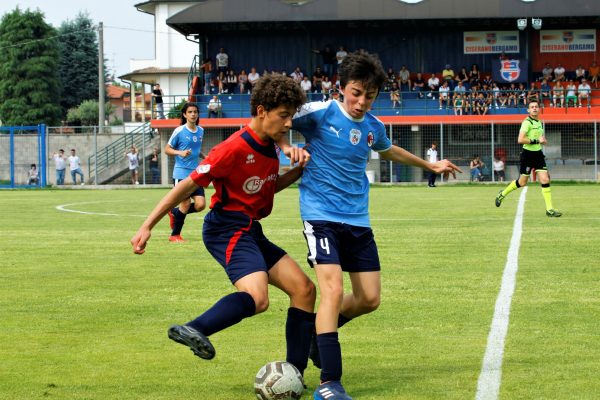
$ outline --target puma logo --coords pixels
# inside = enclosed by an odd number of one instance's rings
[[[339,133],[341,132],[342,128],[341,128],[338,130],[337,130],[332,126],[330,125],[329,129],[333,131],[339,139]]]

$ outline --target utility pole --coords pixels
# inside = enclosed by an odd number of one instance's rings
[[[104,75],[103,35],[103,22],[99,22],[98,31],[98,40],[99,44],[98,57],[99,64],[98,62],[99,94],[98,102],[99,108],[99,118],[98,123],[99,129],[99,133],[104,133],[105,109],[105,103],[104,94],[105,90]]]

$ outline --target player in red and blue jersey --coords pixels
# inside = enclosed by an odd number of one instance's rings
[[[379,306],[381,291],[378,251],[370,224],[368,209],[369,184],[365,171],[371,151],[376,151],[385,159],[422,168],[438,174],[461,170],[447,160],[430,163],[391,143],[382,122],[368,112],[387,78],[378,58],[365,52],[355,52],[345,57],[338,70],[344,101],[314,102],[304,105],[294,118],[292,128],[301,132],[310,148],[311,161],[304,170],[300,188],[300,208],[308,250],[308,262],[314,268],[321,291],[316,321],[316,339],[311,350],[311,357],[316,366],[321,366],[321,385],[314,391],[314,400],[351,400],[341,383],[342,371],[342,358],[337,329],[352,319],[375,310]],[[349,272],[353,292],[344,295],[343,272]],[[287,155],[288,146],[284,139],[280,142]]]
[[[206,215],[203,227],[203,240],[207,249],[222,266],[237,291],[222,298],[200,316],[184,325],[175,325],[169,328],[168,335],[172,340],[189,346],[196,355],[205,359],[213,359],[215,351],[208,337],[247,318],[266,310],[268,306],[268,283],[278,287],[290,297],[286,327],[287,360],[298,368],[301,373],[306,369],[311,335],[314,329],[314,307],[316,292],[314,284],[287,253],[264,236],[259,220],[271,214],[275,193],[290,185],[300,177],[305,162],[279,176],[279,160],[275,143],[290,130],[294,113],[306,99],[304,93],[292,79],[278,75],[266,75],[257,82],[251,96],[251,123],[214,148],[190,176],[179,183],[156,206],[131,241],[135,253],[142,254],[150,237],[151,230],[172,207],[199,187],[213,183],[216,193],[211,197],[210,212]]]

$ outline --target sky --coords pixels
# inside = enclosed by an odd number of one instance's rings
[[[129,72],[129,59],[154,59],[154,16],[138,11],[133,5],[144,2],[144,0],[22,0],[15,1],[6,0],[0,0],[0,16],[15,10],[17,3],[21,10],[29,9],[33,11],[40,10],[45,16],[45,22],[57,28],[66,20],[73,21],[80,12],[86,13],[96,26],[99,22],[103,22],[104,50],[108,71],[114,71],[116,77]]]

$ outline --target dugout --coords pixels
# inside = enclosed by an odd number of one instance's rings
[[[465,31],[515,31],[519,38],[517,48],[509,51],[511,57],[527,60],[530,75],[535,71],[541,71],[545,62],[560,63],[571,72],[579,63],[586,67],[599,56],[596,36],[594,51],[576,52],[540,52],[540,31],[531,27],[531,18],[541,18],[543,30],[559,30],[594,29],[600,25],[600,2],[584,0],[539,0],[531,2],[520,0],[425,0],[416,4],[408,4],[399,0],[324,0],[302,1],[276,0],[205,0],[189,7],[170,17],[167,21],[168,25],[188,38],[198,42],[198,58],[213,57],[222,46],[230,56],[230,66],[237,71],[255,66],[259,72],[275,70],[291,72],[297,65],[310,74],[321,62],[320,57],[310,50],[330,46],[333,50],[342,45],[349,50],[364,49],[378,54],[385,68],[391,67],[397,70],[404,64],[412,72],[440,73],[445,64],[451,64],[456,73],[463,66],[478,64],[481,71],[490,71],[493,62],[501,51],[490,51],[483,53],[465,53]],[[517,19],[528,19],[528,26],[522,30],[517,29]],[[163,0],[159,2],[152,1],[135,5],[140,9],[158,3],[170,3]]]

